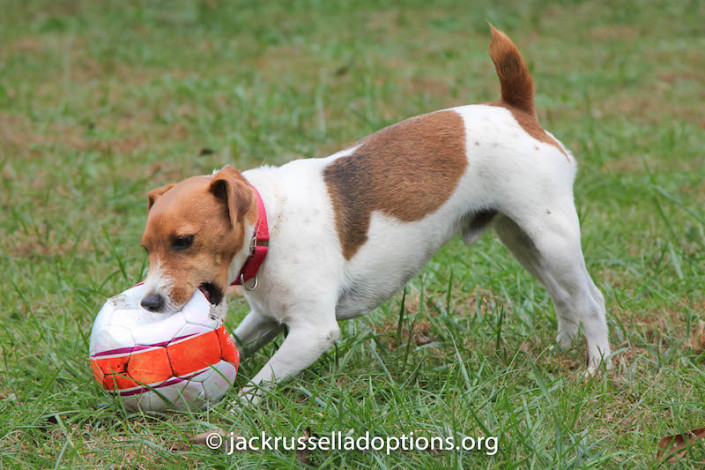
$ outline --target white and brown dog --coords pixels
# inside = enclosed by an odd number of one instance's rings
[[[265,344],[287,327],[288,333],[281,346],[242,393],[256,399],[252,391],[265,384],[288,379],[316,361],[339,338],[339,321],[366,314],[396,293],[450,239],[460,232],[469,245],[491,226],[521,264],[548,289],[558,315],[558,344],[569,347],[581,324],[588,344],[588,373],[595,372],[603,360],[608,367],[610,350],[603,297],[587,273],[581,249],[579,222],[574,205],[572,188],[577,166],[569,151],[539,125],[535,111],[532,78],[515,45],[505,34],[493,28],[489,53],[500,79],[502,99],[493,103],[458,107],[412,118],[384,129],[327,158],[295,160],[279,168],[263,167],[241,173],[228,166],[210,176],[197,176],[149,192],[148,222],[141,242],[149,254],[148,292],[141,304],[152,311],[172,311],[184,305],[198,288],[222,311],[225,287],[241,279],[245,284],[245,296],[252,310],[234,332],[242,352],[248,354]]]

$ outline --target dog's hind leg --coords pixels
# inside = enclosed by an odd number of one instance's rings
[[[610,363],[607,357],[610,353],[604,299],[587,272],[581,248],[579,221],[570,197],[550,208],[542,207],[540,211],[517,212],[511,215],[500,214],[495,218],[494,228],[499,237],[521,264],[546,287],[554,303],[558,320],[557,342],[564,347],[569,346],[576,335],[581,323],[588,345],[588,373],[595,373],[603,360],[609,369]]]
[[[490,228],[494,219],[497,214],[497,211],[492,209],[483,209],[471,213],[466,216],[466,221],[462,231],[462,237],[464,242],[468,245],[474,244],[482,235],[486,230]]]

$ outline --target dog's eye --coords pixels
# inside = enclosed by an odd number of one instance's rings
[[[175,237],[173,241],[173,247],[178,250],[183,250],[188,248],[192,245],[194,238],[192,234],[187,236],[183,236]]]

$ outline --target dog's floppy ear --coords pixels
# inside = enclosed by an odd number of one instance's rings
[[[253,191],[239,171],[233,169],[230,165],[226,165],[223,169],[213,175],[213,180],[209,189],[215,196],[226,204],[231,226],[235,226],[236,222],[240,220],[250,209],[255,202]]]
[[[175,183],[171,183],[158,188],[154,189],[148,192],[148,212],[160,196],[161,196],[175,185]]]

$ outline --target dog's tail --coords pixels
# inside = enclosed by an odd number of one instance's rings
[[[500,83],[502,100],[509,105],[524,111],[534,114],[534,90],[532,77],[516,46],[507,35],[490,25],[492,37],[489,47],[489,54],[495,66]]]

